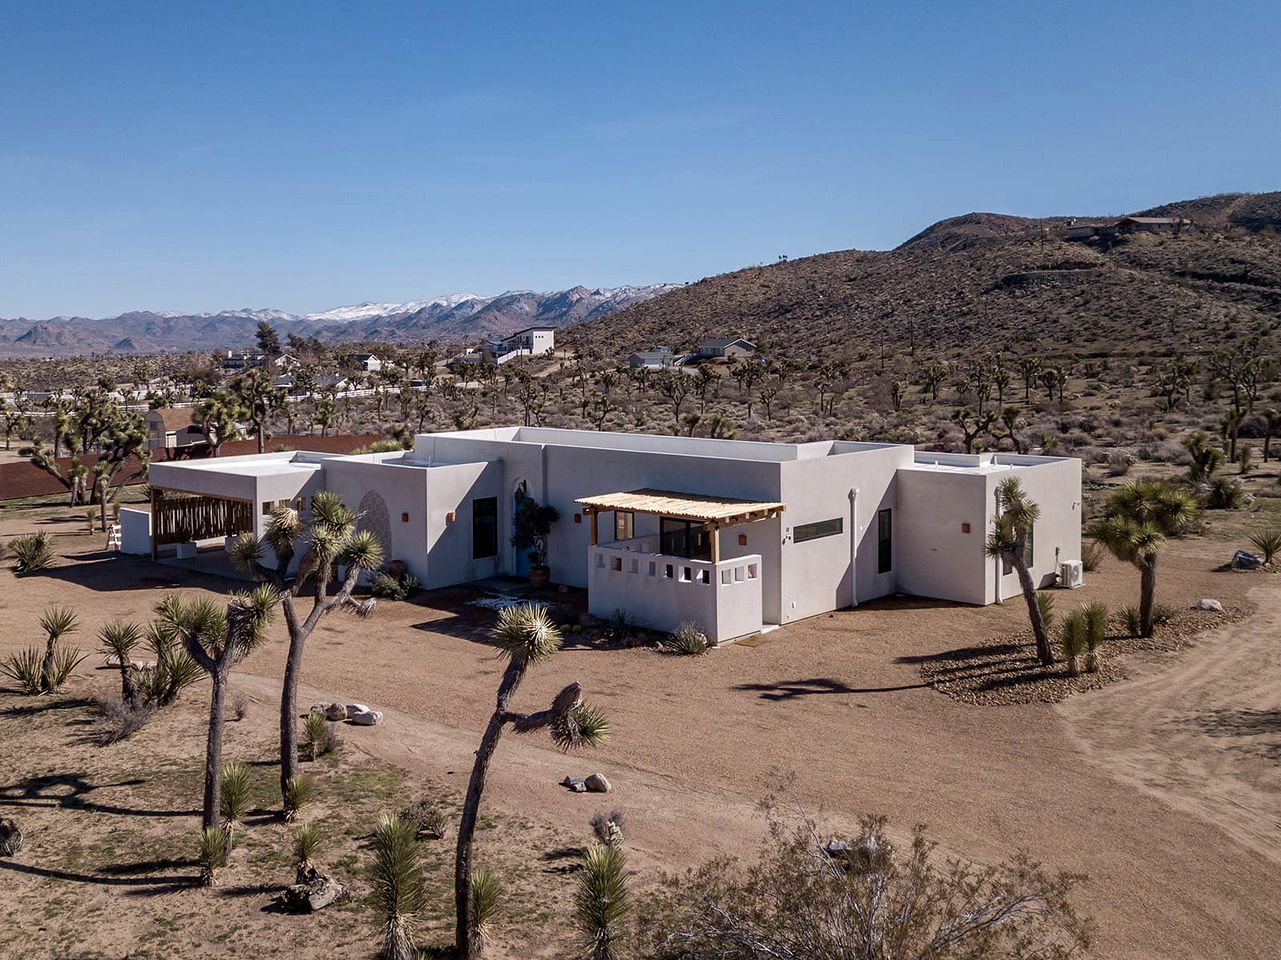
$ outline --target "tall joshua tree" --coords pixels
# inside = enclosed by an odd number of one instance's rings
[[[1177,533],[1197,516],[1199,504],[1193,491],[1167,482],[1150,480],[1126,482],[1111,498],[1102,517],[1089,526],[1087,535],[1106,548],[1119,560],[1133,564],[1140,572],[1140,632],[1142,637],[1151,637],[1154,629],[1154,605],[1158,555],[1169,537]]]
[[[457,956],[470,960],[478,955],[480,943],[476,936],[472,889],[472,866],[473,838],[489,765],[504,729],[510,725],[519,734],[547,728],[555,744],[563,750],[598,745],[607,739],[610,727],[603,715],[583,702],[580,685],[572,683],[559,692],[547,709],[531,713],[518,713],[509,709],[512,699],[530,666],[550,659],[561,646],[562,636],[544,609],[526,605],[503,609],[489,640],[508,661],[498,690],[496,706],[477,751],[458,830],[455,874]]]
[[[297,730],[297,692],[306,641],[324,616],[338,609],[351,610],[365,617],[373,611],[374,600],[358,602],[351,597],[361,572],[378,568],[384,553],[375,533],[355,529],[356,517],[335,493],[321,490],[312,497],[310,524],[305,524],[296,510],[281,506],[273,510],[262,542],[251,531],[240,534],[233,546],[232,563],[273,586],[281,598],[281,605],[290,640],[282,687],[280,713],[280,785],[283,798],[289,781],[298,773]],[[289,579],[294,558],[302,553],[292,584]],[[299,601],[305,597],[311,600],[310,610],[299,610]],[[275,563],[268,566],[263,544],[269,547]],[[336,580],[338,566],[346,568],[341,582]]]
[[[998,490],[1000,510],[993,518],[993,528],[986,545],[987,554],[1011,566],[1017,573],[1035,638],[1038,658],[1043,666],[1051,666],[1054,661],[1053,652],[1047,633],[1042,612],[1028,566],[1026,554],[1027,541],[1040,514],[1039,506],[1027,496],[1017,478],[1010,477],[1000,483]]]
[[[227,684],[233,667],[263,642],[267,625],[273,620],[281,596],[271,585],[262,585],[250,592],[231,594],[224,610],[208,597],[189,599],[176,595],[167,596],[155,608],[161,621],[173,629],[190,657],[210,676],[212,683],[207,739],[202,815],[202,828],[209,829],[218,827],[221,807],[222,743],[225,720],[225,700]]]

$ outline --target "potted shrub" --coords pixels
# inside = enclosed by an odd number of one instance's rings
[[[544,586],[549,582],[550,570],[546,563],[547,538],[551,525],[559,519],[559,512],[553,506],[540,504],[533,496],[525,495],[519,501],[514,512],[512,542],[516,548],[526,550],[530,565],[530,583],[536,587]]]

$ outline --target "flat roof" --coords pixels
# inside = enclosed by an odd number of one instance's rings
[[[633,491],[611,493],[581,498],[575,502],[591,511],[615,511],[652,514],[692,521],[733,524],[768,519],[784,511],[785,505],[779,502],[766,502],[642,488]]]

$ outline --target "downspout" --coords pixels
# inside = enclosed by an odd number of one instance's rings
[[[995,579],[995,604],[1003,604],[1002,585],[1002,571],[1003,569],[1001,557],[998,555],[994,557]],[[999,487],[994,491],[995,509],[994,519],[999,520],[1001,513],[1001,496]],[[995,521],[993,525],[995,529]]]
[[[858,530],[857,497],[859,492],[857,488],[851,488],[848,493],[851,517],[850,546],[851,590],[851,608],[858,608],[857,574]]]

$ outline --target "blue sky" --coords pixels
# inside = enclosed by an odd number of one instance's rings
[[[369,299],[400,300],[445,293],[688,280],[742,266],[835,249],[891,247],[936,219],[977,209],[1031,215],[1121,212],[1210,192],[1281,189],[1281,3],[1088,2],[684,3],[87,3],[6,1],[0,21],[0,316],[108,315],[139,308],[202,310],[266,305],[301,312]]]

